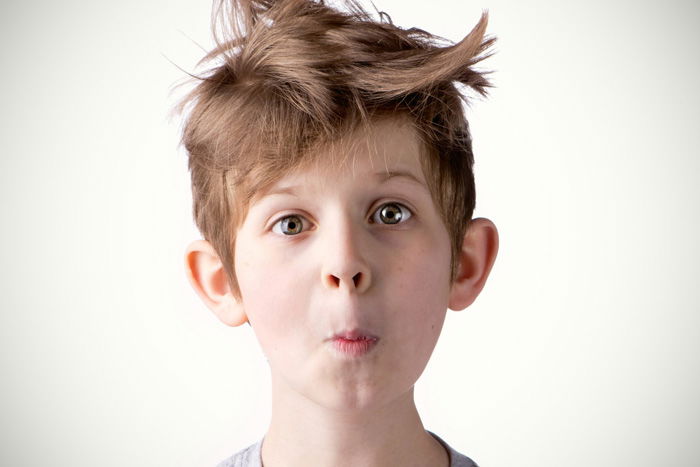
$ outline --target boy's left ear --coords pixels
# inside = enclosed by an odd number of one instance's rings
[[[490,220],[483,218],[477,218],[470,221],[464,236],[461,253],[457,259],[458,263],[457,276],[451,287],[448,309],[456,311],[463,310],[472,304],[483,288],[496,258],[499,244],[499,236],[495,225]]]

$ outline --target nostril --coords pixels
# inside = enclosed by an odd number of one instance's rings
[[[340,287],[343,280],[338,276],[333,274],[327,276],[328,285],[336,288]],[[352,278],[354,288],[358,288],[363,277],[363,273],[356,273]]]
[[[353,282],[355,287],[358,287],[359,282],[361,278],[361,273],[357,273],[353,278]]]

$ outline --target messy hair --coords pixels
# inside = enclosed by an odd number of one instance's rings
[[[483,73],[472,66],[492,54],[486,52],[496,38],[486,37],[487,11],[465,38],[456,44],[417,28],[404,29],[393,24],[390,16],[380,11],[377,21],[354,0],[345,0],[343,9],[333,8],[322,0],[215,0],[212,18],[215,46],[198,64],[210,66],[196,78],[196,85],[177,108],[185,114],[182,141],[188,154],[192,185],[194,221],[205,239],[210,242],[221,258],[232,293],[240,299],[240,291],[234,269],[235,234],[245,218],[254,195],[319,154],[311,149],[339,140],[343,136],[382,117],[408,117],[422,144],[422,167],[434,202],[451,238],[451,282],[455,279],[464,234],[476,206],[471,138],[462,103],[469,103],[460,89],[468,87],[484,97],[490,84]]]

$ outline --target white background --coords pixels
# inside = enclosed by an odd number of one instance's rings
[[[425,426],[483,466],[700,466],[700,302],[699,199],[700,81],[700,9],[695,2],[523,2],[446,0],[426,2],[376,0],[399,26],[417,26],[457,41],[477,22],[482,9],[490,10],[489,32],[498,36],[497,54],[482,65],[496,71],[490,99],[475,99],[470,112],[477,166],[477,215],[491,218],[500,229],[501,250],[490,280],[476,304],[462,313],[449,312],[441,340],[415,391]],[[191,219],[189,181],[177,123],[166,120],[174,100],[168,89],[186,75],[168,60],[191,72],[209,41],[209,1],[101,1],[3,2],[0,8],[1,107],[0,206],[2,218],[0,304],[0,464],[10,466],[209,466],[262,437],[269,421],[269,378],[266,364],[250,327],[229,328],[218,322],[191,290],[182,268],[185,244],[199,237]]]

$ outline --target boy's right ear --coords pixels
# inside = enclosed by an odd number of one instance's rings
[[[233,327],[242,325],[248,321],[241,302],[234,297],[230,289],[223,264],[215,250],[209,242],[204,240],[197,240],[188,245],[185,255],[185,269],[190,283],[205,304],[223,323]]]

